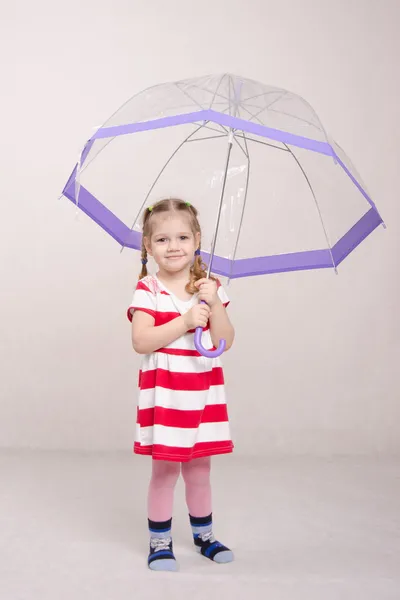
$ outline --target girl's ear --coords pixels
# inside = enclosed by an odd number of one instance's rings
[[[148,254],[151,256],[152,256],[151,246],[150,241],[148,237],[144,237],[143,240],[144,245]]]
[[[196,251],[199,248],[201,239],[201,236],[200,232],[196,232],[195,237],[195,241]]]

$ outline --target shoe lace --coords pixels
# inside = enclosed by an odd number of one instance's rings
[[[169,550],[172,539],[171,537],[167,537],[165,538],[152,538],[150,542],[151,549],[155,552],[167,550]]]
[[[202,542],[208,542],[213,543],[216,541],[214,535],[212,531],[209,531],[209,532],[202,534],[199,536]]]

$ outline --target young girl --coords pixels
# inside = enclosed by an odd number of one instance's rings
[[[161,201],[145,210],[143,221],[142,269],[132,302],[128,310],[128,317],[132,323],[132,342],[134,350],[143,356],[139,377],[139,395],[134,453],[152,456],[152,472],[148,494],[148,521],[150,537],[149,569],[177,571],[171,535],[174,489],[181,471],[184,480],[186,501],[196,549],[204,556],[217,563],[225,563],[233,560],[233,554],[226,546],[215,540],[212,529],[212,516],[210,474],[211,455],[233,452],[232,446],[224,388],[224,376],[219,358],[205,358],[196,351],[194,344],[194,331],[199,326],[203,327],[202,343],[208,350],[217,347],[221,338],[226,339],[226,350],[231,347],[234,337],[234,330],[226,311],[229,300],[219,281],[213,278],[208,279],[200,255],[201,232],[196,209],[188,202],[173,199]],[[147,275],[147,255],[152,256],[158,266],[157,275]]]

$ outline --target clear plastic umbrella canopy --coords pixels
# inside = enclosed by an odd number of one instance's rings
[[[158,85],[143,91],[129,100],[100,127],[85,144],[80,158],[62,192],[122,246],[135,249],[141,249],[141,219],[144,208],[165,197],[181,198],[194,204],[200,213],[203,257],[213,273],[233,278],[294,270],[336,267],[382,220],[359,175],[344,152],[327,133],[313,109],[304,99],[288,91],[229,74],[222,74]]]

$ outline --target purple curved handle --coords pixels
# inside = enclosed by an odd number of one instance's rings
[[[208,358],[215,358],[220,356],[225,351],[226,347],[226,340],[222,339],[220,340],[218,348],[215,350],[208,350],[204,348],[202,344],[201,339],[203,328],[199,326],[196,328],[194,336],[194,342],[196,350],[202,355]],[[206,303],[203,300],[202,303]]]

